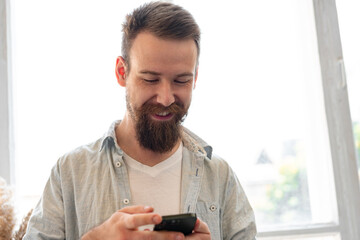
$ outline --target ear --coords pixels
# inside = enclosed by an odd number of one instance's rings
[[[196,69],[195,73],[194,84],[193,89],[195,89],[197,81],[198,75],[199,66],[197,66]]]
[[[126,73],[125,64],[125,59],[124,61],[123,57],[119,56],[118,58],[117,56],[116,63],[115,72],[117,80],[120,86],[125,87],[126,83],[125,78],[126,80],[126,76],[125,71]]]

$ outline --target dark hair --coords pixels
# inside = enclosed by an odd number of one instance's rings
[[[193,39],[197,48],[197,65],[200,52],[200,30],[192,15],[188,11],[177,5],[166,2],[152,2],[143,5],[136,9],[130,14],[126,15],[126,19],[123,25],[122,52],[122,56],[130,69],[130,64],[129,53],[135,38],[140,32],[147,31],[158,37],[164,38],[181,40],[182,39]]]

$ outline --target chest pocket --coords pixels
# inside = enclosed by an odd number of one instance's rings
[[[214,239],[222,239],[222,235],[221,216],[221,209],[219,209],[219,207],[218,203],[198,202],[196,205],[196,213],[198,217],[199,218],[208,225],[209,228],[211,233],[211,238]]]

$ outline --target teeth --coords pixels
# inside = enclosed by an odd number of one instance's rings
[[[166,116],[170,113],[168,112],[160,112],[162,113],[158,113],[157,115],[162,116]]]

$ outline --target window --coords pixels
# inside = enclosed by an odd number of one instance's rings
[[[322,198],[335,199],[331,183],[330,156],[322,91],[315,26],[311,1],[258,1],[223,1],[221,7],[215,2],[207,4],[207,12],[202,12],[202,2],[187,4],[186,8],[192,10],[202,26],[202,54],[200,60],[199,78],[192,107],[185,125],[188,125],[213,145],[214,151],[227,160],[236,171],[247,192],[255,210],[259,231],[266,231],[308,224],[336,222],[335,200],[324,203]]]
[[[358,64],[360,61],[360,49],[359,45],[360,37],[360,30],[354,26],[359,22],[360,18],[357,12],[360,11],[360,3],[355,1],[336,1],[339,16],[339,20],[341,37],[342,45],[344,53],[344,60],[346,68],[346,78],[348,86],[349,99],[354,135],[355,145],[357,156],[357,160],[359,172],[360,172],[360,101],[359,96],[357,92],[360,88],[360,69],[358,68]]]
[[[227,0],[220,2],[206,2],[206,12],[202,1],[174,1],[193,13],[202,30],[202,50],[198,83],[193,98],[193,102],[185,125],[213,145],[215,152],[227,160],[237,173],[255,210],[260,239],[306,239],[316,240],[353,239],[360,236],[356,226],[360,225],[359,214],[350,217],[348,205],[356,212],[360,209],[352,204],[360,197],[354,189],[359,185],[346,184],[347,176],[340,175],[350,168],[351,147],[345,152],[337,149],[335,141],[343,139],[342,129],[348,129],[346,108],[340,108],[333,101],[332,82],[328,82],[327,73],[335,70],[324,63],[324,58],[332,60],[332,55],[323,54],[341,47],[330,40],[339,33],[322,31],[328,28],[326,18],[331,17],[331,23],[336,25],[336,6],[330,1],[318,1],[276,0],[231,1]],[[121,24],[126,14],[143,1],[130,1],[124,6],[122,1],[109,1],[101,5],[96,2],[64,0],[60,2],[16,0],[12,2],[12,21],[15,136],[16,144],[16,183],[20,213],[24,214],[37,202],[52,167],[61,155],[77,146],[99,138],[113,120],[121,118],[125,110],[124,91],[117,85],[114,75],[115,58],[120,54]],[[343,102],[348,100],[343,95],[335,96]],[[329,43],[335,45],[325,51],[323,47]],[[352,192],[347,199],[340,192]],[[339,168],[340,158],[346,166]]]

